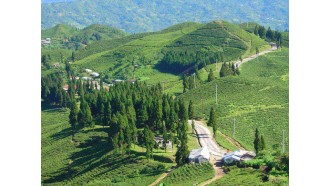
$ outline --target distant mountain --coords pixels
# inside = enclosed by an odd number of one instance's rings
[[[47,28],[63,23],[83,28],[88,25],[95,24],[103,24],[123,29],[127,32],[134,33],[141,32],[158,31],[175,24],[188,21],[203,22],[208,22],[214,20],[227,20],[234,23],[246,22],[248,21],[257,23],[273,29],[281,30],[288,29],[289,20],[288,9],[289,5],[287,0],[249,0],[245,1],[237,0],[205,0],[201,1],[189,0],[155,0],[151,2],[150,0],[92,0],[78,0],[62,2],[54,2],[57,0],[43,0],[42,9],[42,29]]]
[[[41,3],[48,3],[61,2],[67,2],[76,1],[74,0],[41,0]]]

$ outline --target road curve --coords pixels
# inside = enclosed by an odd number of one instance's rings
[[[226,150],[218,145],[213,138],[213,137],[209,129],[203,124],[199,121],[194,120],[195,122],[195,130],[201,146],[203,147],[206,146],[210,151],[213,156],[217,159],[221,159],[226,152]],[[192,121],[190,120],[188,122],[190,125]]]
[[[234,64],[237,68],[238,67],[242,64],[256,58],[257,56],[256,54],[255,54],[251,56],[243,59],[241,63],[241,61],[238,61],[234,62]],[[258,56],[259,56],[266,54],[273,51],[277,50],[277,48],[278,47],[274,46],[273,47],[269,49],[259,53]]]

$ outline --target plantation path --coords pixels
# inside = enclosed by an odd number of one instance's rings
[[[234,62],[234,65],[238,67],[242,64],[256,58],[257,56],[256,54],[255,54],[251,56],[243,59],[242,62],[239,60]],[[259,56],[266,54],[273,51],[277,50],[277,47],[273,47],[269,49],[262,52],[259,52],[258,56]]]
[[[170,173],[168,172],[164,173],[159,177],[159,178],[149,185],[150,186],[155,186],[163,179]]]
[[[211,155],[210,162],[212,165],[215,171],[215,174],[213,178],[199,184],[199,186],[204,186],[210,184],[210,183],[223,177],[224,175],[224,173],[219,161],[217,160],[212,156]]]

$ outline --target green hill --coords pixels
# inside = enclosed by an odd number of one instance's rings
[[[204,84],[181,95],[186,100],[194,100],[197,116],[203,118],[202,109],[202,103],[204,106],[204,113],[208,115],[212,105],[216,108],[218,115],[218,127],[220,131],[231,137],[233,136],[233,126],[234,118],[236,121],[236,128],[235,139],[241,143],[247,149],[253,150],[254,131],[256,127],[264,135],[267,149],[278,148],[281,146],[282,138],[282,130],[285,129],[286,145],[288,144],[288,136],[289,130],[288,126],[289,99],[288,95],[289,77],[288,73],[289,59],[288,55],[289,49],[283,48],[282,50],[267,54],[244,64],[241,67],[241,74],[238,76],[229,76],[218,79],[209,83]],[[215,104],[215,89],[216,83],[218,86],[218,105]]]
[[[270,47],[265,41],[252,34],[240,29],[238,25],[223,21],[218,21],[205,24],[191,22],[175,25],[159,32],[139,34],[135,34],[121,38],[108,41],[98,41],[76,52],[78,61],[73,64],[77,69],[90,68],[99,72],[104,75],[113,76],[120,76],[127,79],[132,78],[141,78],[141,79],[154,82],[154,79],[161,80],[156,77],[160,74],[176,74],[196,64],[202,64],[206,60],[205,65],[219,61],[219,53],[222,53],[224,61],[238,60],[239,56],[246,56],[255,52],[255,48],[258,47],[262,50]],[[176,59],[174,63],[170,61],[166,61],[166,56],[170,54],[181,55],[180,59]],[[155,71],[154,75],[144,76],[145,68]],[[177,76],[166,80],[179,80]],[[134,68],[134,65],[139,65],[139,68]],[[192,56],[195,60],[189,60]],[[172,66],[172,70],[167,69]]]

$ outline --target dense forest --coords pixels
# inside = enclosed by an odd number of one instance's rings
[[[163,94],[161,85],[159,84],[149,87],[144,83],[137,82],[133,83],[128,82],[116,84],[108,89],[103,88],[102,81],[98,84],[92,81],[86,81],[76,80],[72,75],[69,63],[66,73],[53,73],[42,78],[41,82],[42,98],[44,102],[70,108],[70,120],[73,142],[76,130],[86,127],[94,128],[96,124],[107,128],[109,145],[119,153],[124,154],[129,154],[132,144],[139,144],[146,147],[146,158],[152,157],[153,149],[155,145],[154,136],[161,135],[164,139],[165,143],[171,141],[178,145],[178,149],[176,155],[176,162],[180,165],[188,162],[187,131],[188,112],[185,103],[183,99],[175,99],[168,95]],[[68,91],[62,90],[66,79],[68,79]]]

